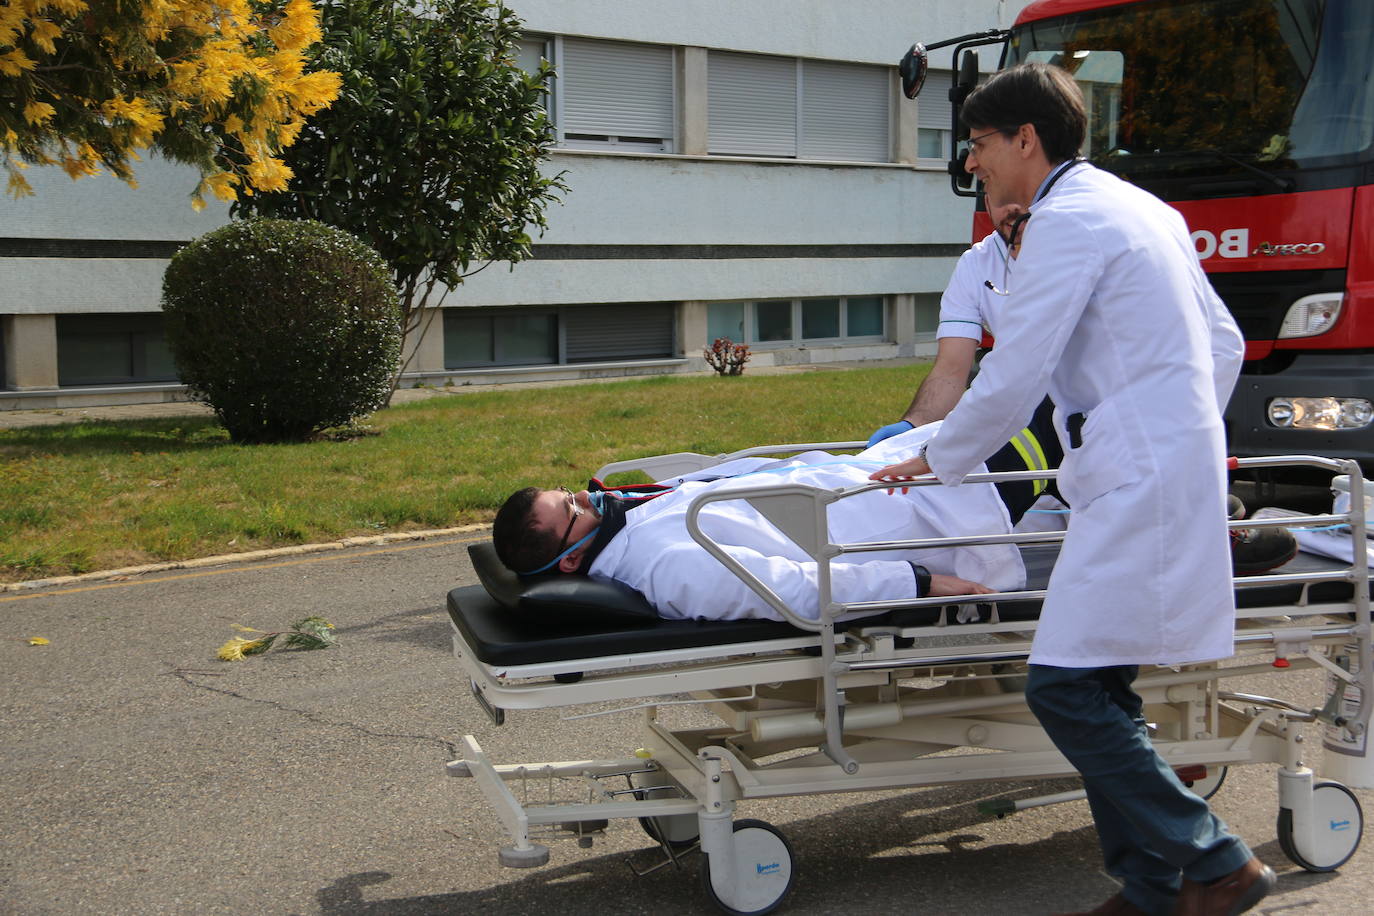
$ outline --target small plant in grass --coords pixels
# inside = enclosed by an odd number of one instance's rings
[[[181,377],[196,398],[209,404],[236,443],[305,441],[321,430],[349,423],[385,404],[401,344],[399,300],[385,261],[358,239],[342,231],[314,221],[257,219],[234,223],[196,239],[174,257],[164,277],[163,298],[167,337]]]
[[[737,376],[743,374],[745,365],[752,355],[748,346],[744,344],[736,344],[728,338],[716,338],[712,345],[703,350],[703,355],[707,363],[721,376]]]

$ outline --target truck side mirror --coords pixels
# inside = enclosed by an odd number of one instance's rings
[[[964,149],[957,154],[955,158],[950,160],[947,167],[955,186],[966,190],[972,187],[974,176],[965,168],[968,156],[968,150]]]
[[[903,94],[909,99],[916,99],[923,85],[928,69],[927,51],[924,45],[918,42],[911,47],[902,59],[899,65],[899,71],[902,81]]]
[[[951,103],[952,131],[952,155],[948,167],[954,193],[960,196],[977,196],[971,190],[974,178],[965,168],[968,155],[968,149],[960,151],[958,145],[969,138],[970,132],[961,120],[961,111],[963,102],[976,86],[979,74],[979,58],[976,50],[968,49],[963,52],[957,76],[949,91],[949,99]]]
[[[960,110],[964,101],[977,84],[979,73],[979,58],[976,50],[964,50],[955,82],[949,91],[949,99],[952,106],[955,123],[956,140],[968,139],[969,134],[968,129],[961,124],[959,118]]]

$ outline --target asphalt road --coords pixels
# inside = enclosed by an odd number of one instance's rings
[[[462,733],[473,733],[497,763],[627,755],[638,732],[632,713],[566,723],[554,712],[516,712],[498,729],[479,710],[451,659],[444,593],[474,580],[460,537],[0,596],[0,914],[525,914],[714,913],[700,888],[696,864],[635,879],[624,860],[651,863],[656,851],[634,823],[616,822],[592,850],[558,843],[549,866],[525,872],[498,868],[495,850],[506,842],[472,780],[447,778],[443,769]],[[985,785],[744,803],[738,814],[779,825],[793,845],[799,878],[783,913],[1035,914],[1093,906],[1115,891],[1101,868],[1086,806],[1080,802],[1034,809],[1000,821],[981,816],[974,805],[983,798],[1030,796],[1072,787],[1064,783]],[[1314,876],[1287,862],[1275,841],[1276,789],[1272,765],[1233,769],[1213,805],[1280,874],[1279,890],[1256,913],[1367,912],[1374,859],[1367,844],[1339,873]],[[215,660],[214,649],[234,635],[233,623],[273,630],[314,613],[336,623],[339,646],[320,652],[277,652],[235,664]],[[1374,812],[1374,792],[1360,791],[1366,809]],[[30,636],[49,638],[48,646],[29,647]]]

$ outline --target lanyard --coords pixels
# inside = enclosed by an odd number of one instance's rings
[[[1081,157],[1074,157],[1065,163],[1056,170],[1040,189],[1031,203],[1032,207],[1046,196],[1061,177],[1072,168],[1087,161]]]

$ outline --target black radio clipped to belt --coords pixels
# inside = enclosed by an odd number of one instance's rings
[[[1071,448],[1076,449],[1082,447],[1082,430],[1087,418],[1087,414],[1082,412],[1069,415],[1066,419],[1066,427],[1069,437]]]

